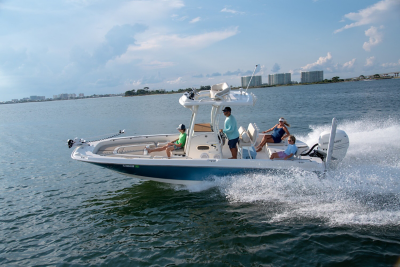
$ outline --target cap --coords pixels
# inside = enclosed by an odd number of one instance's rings
[[[180,130],[185,130],[186,128],[184,124],[180,124],[177,129]]]
[[[279,121],[279,122],[283,121],[281,122],[285,122],[285,119],[284,118],[280,118]]]
[[[225,112],[227,111],[231,112],[231,108],[230,107],[226,107],[221,111]]]

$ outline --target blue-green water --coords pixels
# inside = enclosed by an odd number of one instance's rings
[[[136,179],[98,167],[72,160],[65,141],[69,138],[79,137],[89,139],[126,128],[127,135],[161,133],[175,133],[178,123],[189,123],[190,111],[178,105],[179,94],[124,98],[108,98],[5,105],[0,106],[0,266],[70,265],[75,266],[102,265],[119,266],[209,266],[396,266],[400,255],[400,79],[394,80],[256,89],[249,90],[258,96],[256,107],[237,108],[232,111],[242,126],[255,121],[263,131],[273,126],[282,115],[293,126],[288,129],[299,138],[313,145],[321,132],[328,129],[333,116],[339,120],[339,128],[346,131],[350,138],[350,148],[344,161],[323,180],[312,174],[293,169],[285,173],[267,176],[258,174],[218,178],[213,182],[189,187],[164,184]],[[208,111],[203,118],[204,122],[209,122]]]

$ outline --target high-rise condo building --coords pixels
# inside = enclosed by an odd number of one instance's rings
[[[252,76],[243,76],[245,77],[241,77],[241,83],[243,88],[246,88],[250,82],[250,87],[258,86],[262,85],[262,76],[253,76],[252,80],[251,77]],[[250,78],[251,79],[251,83],[250,80]]]
[[[323,71],[311,71],[307,72],[301,72],[301,83],[310,83],[323,81]]]
[[[291,73],[280,73],[278,74],[272,74],[268,75],[268,84],[271,85],[279,85],[290,84],[291,82]]]

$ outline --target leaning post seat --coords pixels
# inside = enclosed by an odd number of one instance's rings
[[[249,145],[251,140],[249,135],[246,129],[245,129],[241,126],[240,125],[239,132],[239,137],[241,145]]]
[[[212,86],[210,92],[210,97],[214,99],[222,99],[225,95],[229,95],[231,89],[230,86],[229,87],[227,83],[221,83]]]
[[[260,131],[258,127],[255,123],[249,123],[247,131],[250,137],[252,145],[255,146],[257,141],[258,137]]]
[[[186,154],[186,146],[188,138],[188,135],[185,142],[185,145],[182,150],[182,148],[176,150],[172,150],[171,153],[172,155],[185,156]],[[185,130],[188,131],[188,130],[189,129]]]
[[[255,148],[255,145],[257,141],[259,130],[256,124],[254,123],[250,123],[247,130],[245,130],[242,126],[239,128],[240,140],[239,152],[240,152],[242,159],[255,159],[257,155]]]

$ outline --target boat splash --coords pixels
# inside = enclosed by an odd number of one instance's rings
[[[251,174],[217,178],[212,182],[205,183],[200,188],[196,186],[186,188],[191,191],[204,190],[215,186],[230,203],[255,203],[266,206],[275,206],[275,210],[267,222],[283,222],[309,218],[320,220],[330,225],[369,225],[373,226],[386,225],[400,225],[400,138],[398,134],[400,130],[400,123],[392,119],[388,119],[380,121],[365,120],[345,122],[338,126],[350,135],[350,146],[344,160],[335,168],[327,172],[326,176],[322,178],[313,173],[294,168],[283,172],[263,174]],[[306,136],[298,136],[309,145],[313,145],[312,141],[316,140],[320,133],[328,129],[329,125],[322,126],[311,126],[312,132]],[[380,137],[384,132],[384,137]]]

